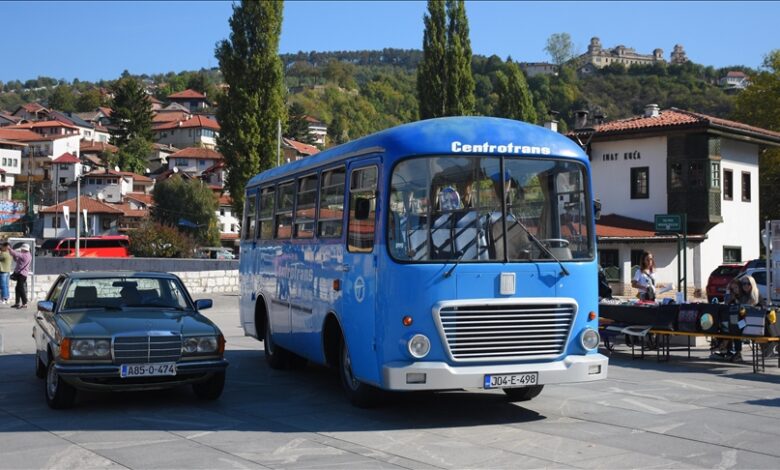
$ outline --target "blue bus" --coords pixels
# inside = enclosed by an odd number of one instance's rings
[[[303,367],[308,361],[337,367],[348,399],[357,406],[374,405],[379,391],[500,389],[514,402],[537,397],[545,384],[591,381],[607,377],[607,359],[599,353],[594,211],[588,156],[567,137],[540,127],[516,121],[484,117],[452,117],[415,122],[386,130],[258,174],[247,183],[240,257],[240,317],[245,334],[263,341],[267,364],[276,369]]]

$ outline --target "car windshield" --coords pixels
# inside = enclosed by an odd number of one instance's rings
[[[63,310],[101,308],[110,310],[128,307],[145,308],[167,308],[180,310],[189,308],[189,302],[183,286],[176,279],[141,277],[106,277],[102,278],[79,278],[71,280],[63,299]]]
[[[742,267],[728,266],[722,266],[717,268],[712,274],[714,276],[722,276],[733,277],[740,273]]]
[[[587,188],[587,178],[584,166],[576,162],[541,158],[526,159],[472,156],[468,157],[440,156],[410,159],[401,162],[394,168],[389,205],[388,244],[391,255],[399,261],[434,261],[445,262],[459,259],[465,262],[521,261],[550,260],[550,252],[559,259],[593,259],[593,235],[589,229],[591,204]]]

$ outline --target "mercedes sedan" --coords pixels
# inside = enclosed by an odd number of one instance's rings
[[[45,379],[45,398],[50,407],[59,409],[72,406],[78,390],[128,391],[167,388],[190,384],[198,398],[210,400],[216,399],[222,394],[228,362],[224,359],[225,339],[218,327],[199,312],[212,306],[212,301],[207,299],[193,301],[180,279],[172,274],[148,272],[75,272],[59,276],[44,301],[38,302],[33,336],[36,345],[35,369],[37,377]]]

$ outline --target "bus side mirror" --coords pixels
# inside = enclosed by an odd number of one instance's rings
[[[369,218],[370,210],[370,200],[366,198],[355,198],[355,220],[366,220]]]
[[[594,200],[593,203],[594,220],[599,220],[601,215],[601,210],[602,206],[600,201],[598,200]]]

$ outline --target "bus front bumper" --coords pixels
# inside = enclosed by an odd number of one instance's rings
[[[599,353],[589,355],[570,355],[561,360],[552,362],[499,365],[464,365],[454,366],[441,362],[390,363],[383,368],[383,388],[390,390],[443,390],[466,389],[484,389],[485,375],[538,373],[538,385],[548,384],[582,382],[606,379],[608,359]]]

